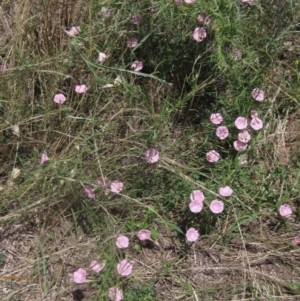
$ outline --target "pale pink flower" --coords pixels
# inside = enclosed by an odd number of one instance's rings
[[[182,3],[182,0],[174,0],[174,4],[178,5]]]
[[[96,273],[98,273],[104,268],[105,264],[106,263],[100,263],[95,260],[93,260],[90,265],[90,268]]]
[[[186,237],[189,242],[196,242],[194,241],[198,240],[199,236],[199,232],[194,228],[189,228],[191,229],[188,229],[186,233]]]
[[[254,5],[255,3],[255,1],[253,0],[240,0],[241,2],[246,3],[250,5]]]
[[[112,182],[110,185],[110,187],[111,191],[118,194],[119,193],[123,190],[123,184],[124,183],[120,182],[115,181],[117,182]]]
[[[151,232],[150,231],[146,229],[143,229],[139,231],[137,235],[139,239],[139,240],[143,241],[146,240],[150,240],[151,236]]]
[[[214,113],[210,115],[210,121],[214,124],[218,125],[218,124],[222,123],[223,119],[222,115],[219,113]]]
[[[245,151],[247,148],[248,144],[246,143],[241,142],[240,140],[237,140],[233,142],[233,144],[234,148],[238,151]]]
[[[97,182],[100,186],[105,187],[107,187],[109,183],[108,180],[105,179],[101,177],[100,176],[97,180]]]
[[[112,286],[109,290],[108,296],[110,300],[115,301],[121,301],[123,298],[123,294],[122,289],[117,288],[113,287]]]
[[[62,94],[57,94],[53,97],[55,98],[53,99],[55,103],[62,104],[66,101],[66,97]]]
[[[118,236],[116,240],[116,244],[117,248],[122,249],[127,248],[129,245],[129,239],[125,236],[121,236],[123,235],[119,236]]]
[[[140,14],[136,14],[138,15],[134,15],[131,19],[130,22],[133,24],[138,24],[141,22],[142,16]]]
[[[81,30],[82,29],[78,26],[74,26],[69,29],[71,30],[66,31],[67,34],[72,37],[78,34]]]
[[[284,204],[280,206],[279,211],[279,212],[282,217],[286,217],[287,218],[291,216],[292,212],[291,208],[288,204]]]
[[[44,152],[43,154],[42,152],[40,164],[43,165],[46,161],[50,160],[49,159],[46,152]]]
[[[207,161],[212,162],[210,163],[217,162],[219,160],[220,156],[220,154],[214,150],[209,151],[206,155],[206,157]]]
[[[158,162],[159,158],[159,152],[155,149],[148,149],[145,153],[145,157],[148,163],[154,163]]]
[[[252,119],[250,123],[250,126],[255,130],[259,130],[263,128],[263,122],[260,118],[256,117],[252,117]]]
[[[129,38],[131,39],[127,40],[127,47],[132,48],[136,47],[138,43],[138,39],[134,38]]]
[[[238,117],[235,121],[235,126],[240,130],[246,129],[248,124],[247,118],[241,117],[242,116]]]
[[[104,62],[106,60],[107,56],[105,53],[100,52],[98,57],[98,61],[100,62]]]
[[[204,201],[205,197],[202,191],[200,190],[193,190],[190,196],[190,200],[193,201],[197,201],[202,202]]]
[[[196,2],[196,0],[184,0],[185,3],[190,4]]]
[[[251,118],[259,117],[258,116],[258,112],[255,110],[251,110],[251,113],[250,111]]]
[[[220,187],[219,190],[219,194],[224,197],[227,197],[232,195],[233,191],[231,188],[232,187],[226,186],[224,187]]]
[[[143,69],[143,62],[139,61],[134,61],[131,66],[131,69],[135,71],[139,71]]]
[[[300,237],[296,237],[292,240],[292,244],[296,244],[294,245],[300,244]]]
[[[196,213],[198,213],[202,211],[203,207],[203,202],[197,200],[193,200],[195,201],[190,202],[189,207],[191,211],[191,212]]]
[[[205,25],[209,25],[211,23],[211,19],[208,16],[206,12],[202,12],[198,15],[197,19],[200,23],[204,23]]]
[[[133,265],[125,259],[123,260],[117,264],[117,269],[118,273],[122,276],[129,276],[132,272]]]
[[[216,214],[221,213],[224,209],[224,203],[221,201],[217,200],[213,200],[210,205],[210,210],[214,213]]]
[[[251,94],[251,95],[256,101],[260,101],[260,102],[264,100],[264,96],[265,92],[262,90],[258,88],[254,88]]]
[[[75,283],[81,284],[85,282],[87,273],[86,272],[84,269],[80,268],[78,270],[73,273],[73,278]]]
[[[217,137],[222,140],[226,139],[228,137],[229,133],[229,131],[227,127],[225,126],[219,126],[218,128],[217,126],[216,133]]]
[[[198,42],[202,42],[207,36],[207,34],[205,28],[201,28],[197,27],[197,29],[196,27],[193,33],[193,39]]]
[[[85,85],[76,85],[75,88],[75,92],[81,94],[85,93],[87,90],[87,86]]]
[[[85,186],[84,190],[88,197],[88,198],[93,199],[95,198],[95,194],[90,186]]]
[[[250,141],[251,137],[251,136],[247,130],[243,130],[239,132],[238,137],[239,140],[244,143],[248,143]]]

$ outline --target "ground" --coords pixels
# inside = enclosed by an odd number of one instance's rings
[[[1,57],[0,140],[0,295],[4,301],[23,300],[108,300],[108,288],[118,286],[124,290],[124,300],[132,301],[205,300],[300,300],[299,245],[292,243],[293,239],[300,236],[299,181],[300,90],[299,79],[299,4],[288,1],[259,1],[253,6],[237,1],[202,1],[177,5],[170,1],[152,2],[154,14],[146,1],[137,2],[57,1],[5,1],[0,4],[0,53]],[[203,190],[208,199],[217,197],[216,189],[227,183],[233,186],[235,195],[225,202],[226,212],[216,218],[206,207],[200,215],[191,214],[188,208],[189,194],[194,188]],[[258,133],[252,130],[253,142],[244,155],[245,164],[240,165],[240,156],[231,145],[237,131],[233,126],[236,116],[249,114],[250,109],[258,110],[265,127]],[[230,142],[220,142],[215,138],[213,125],[209,123],[209,113],[220,110],[230,125]],[[193,27],[201,25],[192,22],[202,10],[208,11],[212,19],[206,40],[197,44],[192,38]],[[82,284],[74,283],[73,274],[80,266],[88,269],[92,259],[102,260],[107,264],[100,274],[92,274],[89,270],[87,281]],[[96,182],[99,177],[116,181],[124,180],[124,193],[114,194]],[[116,274],[116,263],[124,257],[133,264],[133,273],[127,278]],[[205,161],[205,152],[215,147],[223,155],[217,167]],[[158,164],[148,164],[144,158],[145,149],[156,147],[161,153]],[[267,97],[264,103],[254,102],[250,95],[253,87],[263,85]],[[131,239],[129,248],[121,251],[115,247],[115,238],[123,233]],[[193,243],[186,241],[185,231],[192,226],[200,230],[200,239]],[[132,51],[125,47],[128,35],[139,35],[141,44]],[[142,228],[152,229],[152,240],[140,242],[135,233]],[[133,9],[143,14],[143,23],[136,28],[129,24]],[[279,215],[278,207],[290,203],[293,213],[288,219]],[[130,64],[137,59],[144,60],[144,68],[140,73],[130,70]],[[78,38],[69,36],[65,31],[80,24],[82,31]],[[75,84],[89,84],[87,94],[79,95],[74,92]],[[56,105],[52,97],[59,92],[67,96],[66,104]],[[99,51],[109,52],[108,61],[101,65],[97,60]],[[83,193],[88,184],[97,196],[90,199]],[[50,160],[40,165],[40,157],[46,151]],[[231,55],[240,49],[239,57]]]

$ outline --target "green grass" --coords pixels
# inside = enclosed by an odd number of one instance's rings
[[[19,0],[17,4],[2,3],[3,18],[2,61],[8,68],[0,77],[0,198],[0,227],[2,235],[0,255],[0,275],[29,275],[34,278],[28,283],[12,283],[4,300],[15,300],[30,296],[30,300],[62,299],[73,294],[73,300],[106,300],[109,288],[115,286],[123,288],[124,300],[270,300],[298,298],[299,272],[297,265],[300,256],[299,249],[291,244],[291,239],[299,234],[298,144],[291,144],[286,135],[297,131],[299,96],[299,5],[296,1],[262,0],[253,6],[230,0],[201,1],[191,4],[176,5],[171,1],[160,0],[150,3],[146,1],[81,1],[59,4],[54,1],[38,1],[33,5],[30,1]],[[233,121],[239,116],[250,118],[250,111],[257,110],[265,128],[251,133],[252,138],[245,155],[249,163],[241,166],[238,152],[232,147],[238,133]],[[226,210],[217,216],[210,212],[209,203],[219,197],[218,188],[230,185],[234,192],[232,197],[223,199]],[[200,44],[192,39],[193,28],[203,26],[196,20],[200,11],[206,11],[212,20],[207,29],[207,37]],[[231,135],[221,142],[208,118],[213,111],[221,113]],[[201,189],[206,196],[203,210],[197,214],[190,212],[188,205],[191,191]],[[99,177],[125,183],[120,195],[109,193],[96,182]],[[115,265],[124,258],[134,262],[133,275],[120,278]],[[88,283],[78,285],[73,282],[72,273],[81,267],[88,271]],[[148,164],[143,155],[149,147],[160,151],[160,161],[155,164]],[[188,244],[185,238],[186,229],[194,227],[200,231],[200,242]],[[124,251],[115,248],[115,239],[120,233],[130,238],[130,247]],[[142,228],[152,230],[152,243],[142,244],[135,235]],[[293,211],[292,219],[282,219],[277,210],[284,203],[291,204]],[[259,103],[252,99],[251,92],[256,86],[266,91],[266,101]],[[88,268],[93,259],[107,262],[100,274],[93,274]],[[217,163],[208,163],[205,155],[212,148],[222,155]],[[82,31],[76,37],[68,37],[64,30],[79,25]],[[67,99],[63,105],[54,104],[53,98],[56,93],[63,93]],[[129,69],[134,60],[144,61],[141,73]],[[128,48],[125,41],[134,36],[140,41],[135,49]],[[89,90],[84,94],[76,94],[74,89],[77,84],[86,84]],[[91,186],[97,196],[89,200],[83,190],[86,185]],[[142,22],[136,26],[130,23],[131,16],[138,13],[142,15]],[[103,64],[97,63],[98,52],[104,52],[109,56]],[[39,165],[41,154],[46,151],[50,159],[43,165]],[[19,137],[12,132],[12,125],[19,125]],[[234,60],[234,49],[240,50],[241,59]],[[11,173],[14,168],[20,169],[20,174],[13,179]],[[281,158],[288,152],[291,160],[284,164]],[[117,77],[120,82],[109,88],[103,86],[114,83]],[[291,121],[295,128],[280,126]],[[25,250],[22,241],[26,241],[30,248]],[[260,270],[255,269],[260,258]],[[26,287],[19,292],[20,284]]]

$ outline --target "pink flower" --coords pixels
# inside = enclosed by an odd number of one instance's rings
[[[213,113],[212,115],[211,113],[210,120],[213,124],[219,125],[218,124],[222,123],[223,119],[222,115],[218,113]]]
[[[75,88],[75,92],[81,94],[85,93],[87,90],[87,86],[85,85],[76,85]]]
[[[258,116],[258,112],[255,110],[251,110],[251,113],[250,111],[251,118],[259,117]]]
[[[104,187],[108,187],[106,186],[110,183],[108,181],[101,177],[100,176],[97,180],[97,182],[100,186]]]
[[[80,268],[78,270],[73,273],[73,278],[75,283],[81,284],[85,282],[87,273],[86,272],[84,269]]]
[[[251,136],[247,130],[243,130],[239,132],[238,136],[238,140],[244,143],[248,143],[250,141],[251,137]]]
[[[292,240],[292,244],[296,244],[294,245],[300,244],[300,237],[296,237]]]
[[[95,194],[91,188],[90,186],[85,186],[84,190],[88,197],[88,198],[93,199],[95,198]]]
[[[206,12],[202,12],[198,15],[197,19],[200,23],[204,23],[205,25],[209,25],[211,23],[211,19],[208,16]]]
[[[292,212],[291,208],[288,204],[284,204],[280,206],[279,211],[279,212],[282,217],[286,217],[287,218],[291,216]]]
[[[62,94],[57,94],[53,97],[55,98],[53,99],[55,103],[62,104],[66,101],[66,97]]]
[[[135,71],[139,71],[143,69],[143,63],[140,61],[134,61],[131,66],[131,69]]]
[[[71,27],[69,31],[66,31],[67,34],[72,37],[78,34],[81,30],[82,29],[78,26],[73,26],[75,27]]]
[[[158,162],[159,158],[159,152],[157,150],[153,149],[148,149],[145,153],[145,157],[148,163],[154,163]]]
[[[121,301],[123,298],[123,294],[122,289],[117,288],[113,287],[112,286],[109,290],[108,296],[110,300],[115,301]]]
[[[219,194],[224,197],[227,197],[232,195],[233,191],[229,186],[224,186],[226,187],[220,187],[219,190]]]
[[[134,15],[131,19],[130,22],[133,24],[138,24],[141,22],[142,16],[140,14],[136,14],[138,15]]]
[[[195,2],[197,0],[184,0],[185,3],[190,4]]]
[[[137,235],[139,239],[139,240],[143,241],[148,240],[150,240],[151,236],[151,232],[150,231],[146,229],[143,229],[139,231]]]
[[[246,3],[250,5],[254,5],[255,3],[255,1],[253,0],[240,0],[241,2]]]
[[[252,117],[252,119],[250,123],[250,126],[255,130],[259,130],[263,128],[263,122],[260,118],[256,117]]]
[[[212,162],[210,163],[217,162],[219,160],[220,156],[220,154],[214,150],[209,151],[206,155],[206,157],[207,161]]]
[[[116,244],[117,248],[122,249],[127,248],[129,245],[129,239],[125,236],[118,236],[116,240]]]
[[[235,121],[235,126],[240,130],[246,129],[248,124],[248,122],[246,118],[242,117],[238,117]]]
[[[105,264],[106,263],[100,263],[95,260],[93,260],[90,265],[90,268],[96,273],[98,273],[104,268]]]
[[[199,236],[199,232],[194,228],[189,228],[191,229],[188,229],[186,233],[186,237],[189,242],[196,242],[194,241],[198,240]]]
[[[221,201],[217,200],[213,200],[210,205],[210,210],[214,213],[216,214],[221,213],[224,209],[224,203]]]
[[[233,144],[235,149],[238,151],[245,151],[247,148],[248,144],[246,143],[241,142],[240,140],[235,140]]]
[[[198,213],[202,211],[203,207],[203,202],[197,200],[193,200],[195,201],[190,202],[189,207],[191,211],[191,212],[196,213]]]
[[[227,127],[225,126],[219,126],[218,128],[217,126],[216,133],[217,137],[221,139],[222,140],[226,139],[228,137],[229,133],[229,131]]]
[[[107,56],[105,53],[100,52],[98,57],[98,61],[100,62],[104,62],[106,60]]]
[[[265,92],[263,90],[256,88],[252,91],[251,95],[256,101],[260,101],[260,102],[264,100],[264,96]]]
[[[44,152],[41,157],[41,158],[40,164],[42,165],[47,161],[48,161],[49,158],[48,157],[46,152]]]
[[[112,182],[110,186],[111,191],[118,194],[119,193],[123,190],[123,183],[121,182],[119,182],[115,181],[117,182]]]
[[[118,273],[122,276],[129,276],[132,272],[133,265],[125,259],[123,260],[117,264],[117,269]]]
[[[182,3],[182,0],[174,0],[174,4],[178,5]]]
[[[129,38],[131,39],[127,40],[127,47],[132,48],[136,47],[138,43],[138,40],[135,38]]]
[[[200,190],[193,190],[190,196],[190,200],[193,201],[203,202],[205,198],[205,197],[202,191]]]
[[[198,42],[202,42],[207,36],[207,34],[205,28],[201,28],[197,27],[197,29],[196,27],[193,33],[193,39]]]

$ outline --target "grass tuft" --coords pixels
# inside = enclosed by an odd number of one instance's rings
[[[2,300],[107,300],[110,287],[122,288],[124,300],[290,300],[299,300],[299,248],[291,242],[299,233],[299,103],[299,46],[300,10],[298,1],[258,0],[252,5],[236,0],[197,1],[191,4],[162,0],[150,1],[37,1],[19,0],[0,3],[0,86],[0,275]],[[256,110],[264,125],[260,131],[251,130],[251,140],[245,152],[237,152],[233,145],[239,133],[234,122],[240,116],[250,119],[252,110]],[[219,112],[231,135],[222,141],[216,135],[216,126],[210,122],[210,114]],[[192,190],[202,190],[205,196],[203,210],[195,215],[189,207]],[[117,272],[116,265],[125,258],[133,264],[133,273],[128,277],[121,277]],[[75,284],[72,274],[79,268],[87,269],[88,275],[84,284]],[[225,210],[216,216],[208,206],[216,198],[225,203]],[[159,162],[152,164],[146,162],[145,151],[152,148],[159,152]],[[192,227],[199,231],[200,239],[193,244],[186,241],[186,231]],[[206,37],[199,44],[192,38],[195,27],[205,27]],[[118,235],[126,235],[130,242],[128,249],[118,249],[115,244]],[[250,94],[256,87],[266,92],[264,102],[255,101]],[[152,240],[140,241],[136,235],[140,229],[150,229]],[[98,275],[89,268],[92,260],[106,263],[104,268]],[[288,204],[293,212],[290,218],[280,217],[279,210],[282,204]],[[230,198],[219,196],[219,187],[230,186],[234,192]],[[208,162],[206,155],[211,149],[221,154],[217,163]],[[124,186],[120,193],[109,192],[110,182],[122,182]],[[203,25],[196,19],[201,12],[206,14],[212,22]],[[138,72],[131,69],[133,61],[143,61],[143,69]],[[67,101],[60,105],[53,101],[55,95],[62,93]],[[76,85],[87,85],[87,92],[80,94],[75,91]],[[72,37],[68,32],[74,26],[80,26],[80,32]],[[136,48],[127,47],[127,41],[134,38],[138,40]],[[132,24],[131,19],[138,14],[142,17],[140,24]],[[98,61],[99,51],[107,55],[105,62]],[[91,198],[85,191],[87,185],[96,196]],[[50,159],[40,165],[43,152]],[[106,182],[99,184],[99,177]]]

